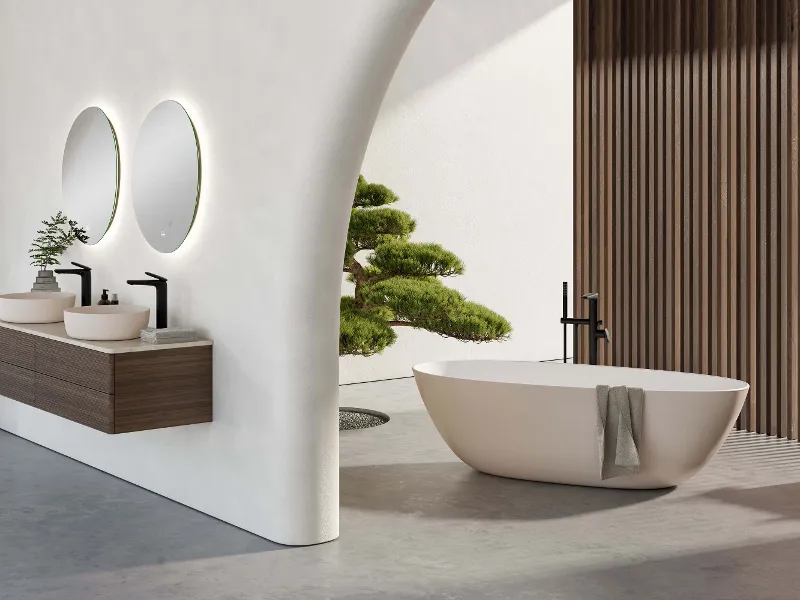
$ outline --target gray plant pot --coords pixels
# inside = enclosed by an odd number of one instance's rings
[[[52,270],[39,270],[34,284],[31,290],[33,292],[61,292],[60,288]]]

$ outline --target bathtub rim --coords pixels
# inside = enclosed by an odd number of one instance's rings
[[[602,382],[592,385],[581,385],[577,384],[561,385],[550,383],[532,383],[516,381],[508,381],[484,379],[431,372],[430,367],[434,365],[458,364],[495,363],[541,365],[547,364],[561,368],[568,367],[585,367],[620,370],[645,371],[667,374],[671,376],[682,376],[712,378],[721,382],[729,382],[728,386],[721,386],[717,389],[679,389],[660,387],[643,387],[645,392],[688,393],[702,394],[739,392],[743,391],[749,392],[750,386],[747,382],[731,378],[697,373],[691,373],[634,367],[619,367],[603,365],[588,365],[547,361],[506,360],[502,359],[463,359],[461,360],[427,361],[413,366],[412,371],[415,377],[419,375],[434,377],[456,381],[471,381],[476,383],[497,384],[513,386],[547,387],[571,389],[593,389]]]

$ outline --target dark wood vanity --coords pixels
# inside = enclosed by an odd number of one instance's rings
[[[13,325],[0,322],[0,395],[109,434],[115,434],[201,423],[212,422],[212,343],[206,340],[184,343],[149,345],[137,340],[118,342],[85,342],[68,338],[62,323],[39,325]]]

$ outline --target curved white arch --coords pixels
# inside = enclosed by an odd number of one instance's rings
[[[9,51],[0,56],[0,81],[20,93],[0,95],[4,143],[0,151],[0,172],[5,192],[0,202],[0,291],[29,289],[32,277],[25,252],[39,221],[60,209],[60,160],[66,131],[80,107],[101,103],[113,115],[121,156],[121,181],[117,215],[105,238],[95,246],[73,247],[66,258],[92,266],[96,285],[119,293],[121,302],[152,304],[152,294],[124,283],[148,270],[169,278],[170,324],[196,327],[214,341],[214,422],[110,436],[0,396],[0,427],[150,490],[272,540],[293,546],[330,541],[338,536],[338,314],[342,257],[354,187],[373,124],[395,68],[432,0],[241,0],[236,3],[194,0],[190,19],[182,3],[142,0],[134,3],[75,1],[47,5],[47,20],[25,3],[0,2],[0,37]],[[183,245],[171,255],[154,251],[140,235],[133,212],[129,173],[136,133],[151,107],[168,98],[177,100],[191,113],[203,156],[203,184],[196,222]],[[60,285],[73,292],[74,282],[63,280]]]
[[[371,132],[388,85],[414,33],[433,0],[383,0],[376,3],[360,3],[359,10],[369,9],[370,14],[348,56],[342,56],[342,84],[335,99],[337,109],[327,117],[331,119],[310,163],[329,167],[307,182],[308,192],[304,206],[297,213],[297,232],[310,242],[295,259],[295,267],[306,274],[297,284],[297,302],[288,307],[286,318],[292,322],[303,323],[302,334],[294,338],[290,376],[286,377],[287,393],[296,400],[284,405],[280,417],[286,437],[283,444],[297,447],[279,479],[293,482],[285,507],[286,533],[277,540],[303,544],[335,539],[338,535],[339,490],[338,376],[339,307],[341,292],[341,267],[356,181]],[[306,472],[305,478],[296,477],[297,472]]]

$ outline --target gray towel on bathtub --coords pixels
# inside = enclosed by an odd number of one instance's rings
[[[627,474],[639,473],[640,465],[639,448],[641,444],[641,433],[643,421],[643,409],[644,393],[641,388],[629,388],[625,386],[612,387],[601,385],[596,387],[597,397],[597,441],[602,480]]]

